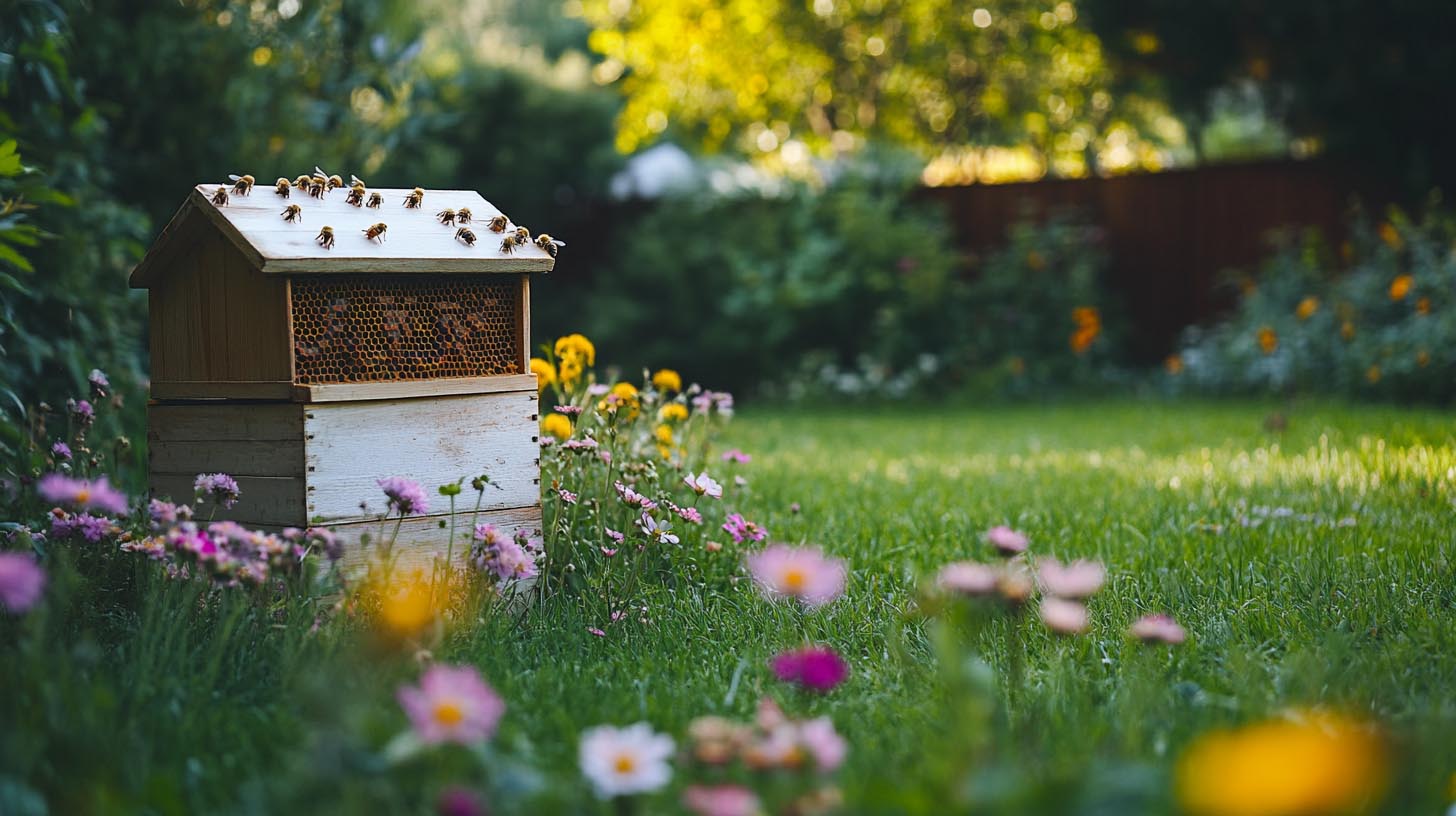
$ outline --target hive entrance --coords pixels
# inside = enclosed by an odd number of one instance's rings
[[[521,283],[515,276],[318,275],[293,277],[291,284],[296,383],[303,384],[392,381],[522,374]]]

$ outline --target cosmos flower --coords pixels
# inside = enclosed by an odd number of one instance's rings
[[[756,523],[746,520],[740,513],[733,513],[728,516],[721,528],[734,537],[735,543],[742,543],[746,541],[763,541],[767,536],[767,531]]]
[[[46,501],[80,510],[97,510],[114,514],[125,514],[127,507],[126,496],[110,486],[108,479],[104,476],[94,482],[82,479],[76,479],[57,473],[42,476],[37,485],[37,491]]]
[[[1002,555],[1009,557],[1025,552],[1028,547],[1028,540],[1026,536],[1004,525],[997,525],[986,532],[986,541]]]
[[[734,448],[723,453],[721,457],[722,461],[731,463],[746,464],[752,462],[752,456],[738,449]]]
[[[1040,605],[1040,615],[1044,624],[1055,633],[1069,635],[1080,634],[1088,630],[1089,616],[1087,608],[1079,602],[1055,597],[1044,597]]]
[[[1183,643],[1186,638],[1186,630],[1171,617],[1163,614],[1150,614],[1140,618],[1131,625],[1128,633],[1146,643],[1160,643],[1174,645]]]
[[[809,607],[818,607],[836,600],[844,590],[847,572],[843,561],[825,556],[820,549],[812,547],[793,547],[781,544],[774,544],[747,557],[747,566],[756,584],[769,598],[791,598]]]
[[[505,710],[505,704],[496,692],[486,684],[475,667],[434,665],[424,673],[418,686],[403,686],[397,692],[397,698],[421,741],[427,744],[450,742],[465,744],[479,743],[492,737]]]
[[[671,525],[669,521],[657,522],[649,513],[644,512],[638,522],[639,527],[646,537],[658,543],[675,544],[679,543],[679,537],[671,532]]]
[[[812,691],[826,692],[835,688],[848,678],[849,666],[839,654],[831,648],[811,646],[780,653],[771,660],[770,665],[776,677],[782,681],[796,683]]]
[[[943,590],[969,596],[989,596],[996,593],[1002,572],[993,566],[974,562],[965,561],[946,564],[937,575],[936,583]]]
[[[697,816],[755,816],[762,812],[760,802],[756,794],[750,789],[740,785],[722,784],[713,786],[696,785],[690,786],[684,790],[682,797],[683,806]]]
[[[423,514],[429,511],[429,500],[427,494],[418,482],[401,476],[393,476],[377,480],[378,485],[388,498],[388,507],[402,516]]]
[[[690,472],[683,477],[683,482],[698,495],[705,495],[711,498],[721,498],[723,491],[723,487],[705,472],[695,475]]]
[[[654,732],[646,722],[620,728],[608,725],[594,727],[583,732],[579,749],[579,760],[582,771],[592,784],[597,795],[604,799],[654,791],[666,785],[672,776],[669,761],[675,749],[674,742],[670,737]]]
[[[614,487],[621,500],[630,507],[635,507],[644,510],[650,510],[656,507],[656,503],[621,482],[615,482]]]
[[[1064,565],[1054,558],[1048,558],[1038,563],[1038,575],[1042,588],[1046,593],[1064,598],[1083,599],[1095,594],[1102,586],[1106,577],[1106,569],[1101,563],[1079,559]]]
[[[0,604],[11,614],[21,614],[30,610],[39,600],[43,593],[47,578],[45,571],[36,562],[32,556],[17,552],[0,553]]]

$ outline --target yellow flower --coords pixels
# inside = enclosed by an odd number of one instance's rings
[[[674,435],[673,430],[670,425],[663,424],[657,426],[654,433],[655,439],[660,446],[671,446],[674,442]]]
[[[1427,367],[1430,362],[1430,353],[1423,349],[1418,351],[1415,358],[1418,367],[1423,368]]]
[[[593,366],[595,362],[595,348],[591,341],[583,335],[578,333],[573,333],[557,339],[554,346],[555,355],[561,359],[572,357],[577,357],[584,366]]]
[[[654,387],[665,393],[682,391],[682,383],[681,376],[675,370],[667,369],[661,369],[652,375],[651,381]]]
[[[661,407],[659,414],[659,418],[664,422],[677,422],[686,420],[689,415],[688,407],[680,403],[669,403]]]
[[[1404,299],[1409,293],[1413,285],[1413,279],[1411,275],[1404,274],[1398,276],[1392,280],[1388,292],[1389,296],[1392,301],[1399,301]]]
[[[1351,321],[1347,320],[1342,323],[1340,331],[1342,339],[1346,341],[1352,340],[1356,334],[1354,325]]]
[[[1381,739],[1363,724],[1323,712],[1297,712],[1288,719],[1267,721],[1235,730],[1210,732],[1195,741],[1181,758],[1176,769],[1176,791],[1183,808],[1197,816],[1330,816],[1368,812],[1377,803],[1388,778],[1388,761]]]
[[[613,386],[606,398],[600,401],[597,407],[598,411],[604,413],[615,408],[621,416],[629,420],[635,419],[639,412],[638,389],[630,383],[620,382]]]
[[[1184,364],[1180,355],[1170,355],[1165,360],[1164,366],[1166,371],[1169,375],[1176,376],[1183,372]]]
[[[1424,316],[1429,314],[1431,310],[1431,305],[1429,297],[1420,297],[1417,301],[1415,309],[1417,314]]]
[[[383,588],[380,595],[380,622],[387,631],[402,637],[408,637],[417,633],[430,623],[435,614],[433,599],[429,585],[417,573],[392,587]]]
[[[554,367],[545,359],[532,357],[530,361],[530,371],[537,376],[538,384],[538,390],[543,391],[555,382],[556,376]]]
[[[583,367],[579,357],[573,355],[561,358],[559,366],[559,379],[562,386],[568,390],[572,389],[583,373]]]
[[[566,440],[572,435],[573,427],[570,418],[562,414],[556,413],[551,413],[542,418],[541,425],[542,433],[556,438],[560,440]]]
[[[1300,321],[1304,321],[1308,319],[1318,311],[1320,304],[1318,298],[1311,296],[1306,296],[1298,305],[1295,311],[1296,316]]]
[[[1365,371],[1365,378],[1367,382],[1373,385],[1379,383],[1382,377],[1382,373],[1381,368],[1377,365],[1372,365]]]
[[[1257,338],[1260,349],[1266,355],[1272,354],[1277,350],[1279,343],[1277,334],[1271,327],[1265,326],[1259,330]]]
[[[1378,226],[1378,233],[1381,240],[1391,248],[1398,251],[1403,247],[1403,239],[1396,227],[1392,224],[1388,222],[1384,222]]]

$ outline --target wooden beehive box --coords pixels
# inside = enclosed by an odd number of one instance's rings
[[[399,538],[400,553],[421,556],[444,549],[448,533],[448,501],[434,492],[442,484],[487,473],[494,484],[484,494],[479,521],[540,535],[538,391],[529,367],[529,275],[551,270],[555,258],[532,243],[505,254],[487,221],[501,212],[473,191],[427,190],[421,208],[405,208],[406,189],[382,189],[383,205],[376,209],[349,205],[343,188],[316,199],[296,190],[286,199],[265,185],[215,206],[210,199],[217,185],[197,186],[131,275],[132,287],[149,289],[152,377],[148,424],[153,495],[188,501],[196,473],[225,472],[238,479],[243,499],[222,517],[267,529],[323,523],[356,540],[361,532],[377,533],[385,502],[376,480],[396,475],[418,480],[432,496],[431,515],[406,521]],[[471,209],[478,242],[469,247],[434,215],[444,209]],[[335,245],[327,250],[314,240],[324,225],[334,229]],[[364,230],[381,221],[389,226],[382,242],[367,239]],[[287,223],[280,213],[289,203],[300,206],[302,221]],[[467,484],[457,510],[473,511],[475,494]]]

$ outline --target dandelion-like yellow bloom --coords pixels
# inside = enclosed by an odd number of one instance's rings
[[[639,404],[638,389],[630,383],[620,382],[614,385],[606,397],[597,404],[598,411],[604,413],[614,409],[618,412],[618,415],[630,421],[639,415]]]
[[[1413,276],[1406,274],[1398,276],[1392,280],[1388,292],[1389,296],[1392,301],[1399,301],[1404,299],[1409,293],[1413,285]]]
[[[1288,719],[1263,722],[1235,730],[1211,732],[1198,739],[1179,761],[1176,773],[1176,793],[1185,810],[1197,816],[1329,816],[1365,813],[1375,805],[1387,782],[1388,762],[1382,741],[1368,726],[1326,712],[1297,712]]]
[[[1273,354],[1278,348],[1279,343],[1277,334],[1271,327],[1265,326],[1260,329],[1257,336],[1257,341],[1262,352],[1266,355]]]
[[[1423,349],[1417,352],[1415,359],[1418,367],[1423,368],[1427,367],[1430,362],[1430,353]]]
[[[678,422],[686,420],[689,415],[689,411],[686,405],[674,402],[664,405],[659,411],[659,419],[665,422]]]
[[[584,366],[593,366],[595,362],[595,349],[593,343],[583,335],[578,333],[573,333],[557,339],[554,346],[555,355],[560,359],[571,357],[578,357]]]
[[[1176,376],[1183,372],[1184,364],[1180,355],[1170,355],[1165,360],[1164,364],[1165,370],[1169,375]]]
[[[537,376],[538,384],[538,389],[543,391],[554,383],[556,379],[556,375],[555,370],[551,363],[545,359],[532,357],[530,361],[530,371]]]
[[[1378,226],[1378,233],[1380,238],[1386,245],[1395,250],[1399,251],[1403,246],[1403,239],[1398,230],[1394,225],[1388,222],[1384,222]]]
[[[1372,385],[1379,383],[1382,377],[1382,369],[1377,365],[1372,365],[1365,371],[1365,378],[1368,383]]]
[[[1296,308],[1295,313],[1296,317],[1301,321],[1307,320],[1318,311],[1320,304],[1319,299],[1313,296],[1308,296],[1301,300]]]
[[[559,380],[564,389],[571,390],[579,380],[583,372],[583,366],[579,356],[573,355],[560,359],[559,370]]]
[[[555,437],[560,440],[566,440],[572,435],[573,429],[571,419],[563,414],[551,413],[541,419],[541,430],[543,434]]]
[[[651,381],[654,387],[665,393],[678,392],[682,390],[682,380],[680,375],[677,371],[670,369],[660,369],[652,375]]]
[[[1346,320],[1341,325],[1340,333],[1343,340],[1348,341],[1353,339],[1356,332],[1354,324],[1350,321]]]
[[[387,631],[401,637],[408,637],[417,633],[430,623],[436,614],[430,586],[417,574],[380,590],[380,622]]]
[[[1430,297],[1420,297],[1416,303],[1415,310],[1418,315],[1425,316],[1430,314],[1431,308]]]
[[[674,433],[672,427],[665,424],[657,426],[654,432],[655,439],[659,445],[671,446],[674,442]]]

